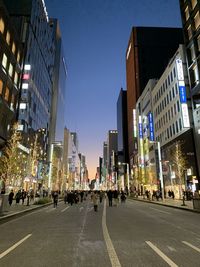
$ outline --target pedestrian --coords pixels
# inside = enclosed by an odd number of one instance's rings
[[[124,191],[121,191],[121,203],[125,203],[126,199],[126,195],[125,195]]]
[[[26,193],[24,189],[23,189],[21,193],[22,204],[24,204],[24,201],[26,197]]]
[[[58,193],[59,192],[55,191],[53,193],[53,202],[54,208],[56,208],[58,203]]]
[[[111,207],[112,206],[112,202],[113,194],[112,190],[109,190],[107,193],[108,198],[109,202],[109,206]]]
[[[68,196],[66,189],[64,192],[64,202],[66,205],[67,201],[67,194]]]
[[[20,189],[16,194],[15,198],[16,202],[16,204],[19,204],[21,196],[21,194]]]
[[[9,194],[8,199],[10,207],[11,206],[13,201],[14,195],[13,188]]]
[[[92,196],[92,199],[94,207],[94,211],[97,212],[98,206],[98,195],[96,190]]]
[[[117,207],[118,204],[118,191],[116,190],[114,190],[113,194],[114,202]]]
[[[104,195],[103,191],[101,190],[99,194],[100,200],[100,204],[102,202]]]

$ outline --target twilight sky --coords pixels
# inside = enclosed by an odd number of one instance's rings
[[[89,172],[89,178],[94,178],[98,164],[98,158],[103,154],[103,143],[107,138],[107,134],[108,130],[116,129],[117,125],[116,118],[116,104],[121,86],[126,90],[125,55],[127,46],[131,31],[132,26],[181,27],[181,21],[179,5],[179,0],[45,0],[46,5],[49,17],[58,18],[60,25],[68,72],[65,115],[65,123],[67,128],[71,131],[77,131],[79,140],[79,152],[85,155]]]

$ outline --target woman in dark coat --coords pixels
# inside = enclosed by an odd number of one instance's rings
[[[9,205],[11,206],[13,201],[14,193],[12,189],[11,192],[10,192],[8,197]]]

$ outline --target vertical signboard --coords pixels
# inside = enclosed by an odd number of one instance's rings
[[[186,90],[184,79],[184,75],[183,68],[182,60],[181,59],[177,59],[176,61],[177,73],[179,89],[179,96],[181,107],[182,117],[183,123],[183,127],[185,128],[189,128],[190,126],[189,116],[188,109],[187,101]]]
[[[153,116],[152,112],[149,112],[148,116],[149,124],[149,139],[150,141],[154,141],[154,127],[153,120]]]

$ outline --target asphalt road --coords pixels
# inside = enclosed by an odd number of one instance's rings
[[[3,267],[52,267],[56,266],[65,267],[108,267],[112,266],[119,267],[121,266],[128,267],[136,266],[141,267],[162,267],[169,266],[200,267],[200,214],[190,212],[182,210],[132,200],[128,200],[125,204],[119,204],[118,206],[108,207],[107,203],[100,203],[98,212],[94,212],[92,203],[88,200],[73,206],[69,206],[61,202],[57,208],[50,206],[18,218],[0,225],[0,266]]]

